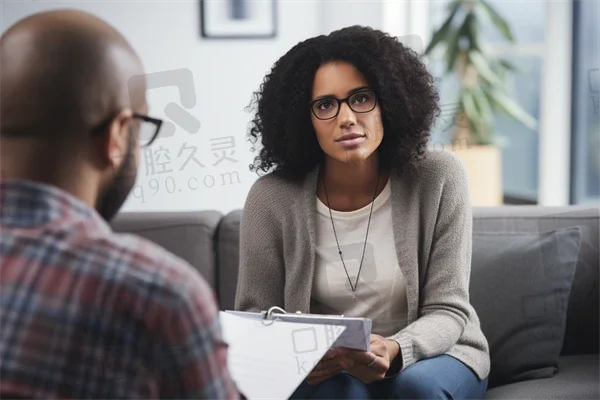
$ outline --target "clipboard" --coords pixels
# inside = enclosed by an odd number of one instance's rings
[[[219,318],[224,340],[228,346],[227,359],[228,369],[242,397],[250,400],[257,399],[283,399],[291,397],[295,391],[330,348],[332,344],[346,328],[342,326],[339,331],[334,331],[333,342],[326,331],[326,325],[283,321],[269,321],[264,319],[260,313],[241,313],[220,311]]]
[[[338,337],[333,342],[331,347],[343,347],[365,351],[370,351],[370,337],[372,329],[372,320],[368,318],[354,317],[347,317],[343,315],[305,314],[300,312],[290,313],[279,307],[273,306],[269,310],[258,313],[254,312],[234,311],[224,311],[244,318],[261,319],[262,323],[268,325],[280,321],[294,322],[298,323],[320,325],[324,325],[328,338]]]

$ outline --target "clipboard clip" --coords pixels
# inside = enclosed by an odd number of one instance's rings
[[[294,314],[288,313],[282,308],[277,306],[269,307],[269,310],[261,312],[262,316],[261,321],[264,325],[271,325],[278,319],[277,314],[282,315],[282,314],[287,315],[293,315],[298,314],[303,315],[301,311],[298,311]],[[336,315],[335,317],[343,319],[344,315],[343,314],[338,316]],[[268,323],[265,321],[271,321]]]
[[[270,325],[274,323],[277,318],[274,314],[277,314],[273,312],[277,310],[279,314],[287,314],[287,312],[283,309],[277,306],[273,306],[267,311],[262,311],[263,316],[261,320],[264,325]],[[265,321],[271,321],[270,323],[266,323]]]

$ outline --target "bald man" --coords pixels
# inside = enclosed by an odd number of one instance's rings
[[[0,385],[1,397],[34,398],[236,398],[240,397],[227,371],[227,346],[222,340],[215,299],[211,288],[189,264],[151,243],[135,236],[114,234],[107,224],[120,208],[134,185],[140,145],[149,145],[159,132],[161,121],[148,117],[142,64],[133,49],[120,34],[104,22],[88,14],[70,9],[36,14],[13,24],[0,39],[0,153],[1,254],[0,288]],[[142,123],[155,127],[153,137],[140,137]]]

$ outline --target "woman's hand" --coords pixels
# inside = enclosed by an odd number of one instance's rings
[[[316,385],[330,378],[343,370],[343,368],[339,365],[339,361],[337,355],[337,348],[331,348],[326,354],[319,362],[306,378],[306,382],[310,385]]]
[[[372,334],[370,337],[371,344],[369,352],[360,351],[346,348],[338,348],[337,358],[340,366],[349,373],[366,384],[372,383],[374,381],[384,379],[392,361],[398,356],[400,348],[397,342],[385,338],[379,335]]]

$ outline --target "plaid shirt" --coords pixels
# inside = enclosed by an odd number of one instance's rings
[[[1,226],[0,237],[0,320],[0,385],[2,393],[30,398],[186,398],[231,399],[240,397],[227,369],[227,345],[222,341],[216,302],[211,288],[193,268],[180,259],[148,241],[129,235],[115,234],[95,210],[73,196],[54,187],[27,181],[0,181]]]

